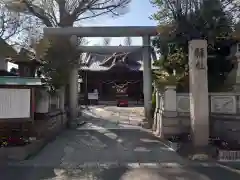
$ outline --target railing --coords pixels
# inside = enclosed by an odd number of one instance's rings
[[[228,92],[220,92],[218,93],[209,93],[208,104],[209,102],[209,120],[206,125],[209,125],[209,132],[210,137],[216,137],[228,144],[230,151],[220,148],[219,153],[219,159],[224,161],[225,160],[240,160],[240,154],[238,149],[240,149],[240,93]],[[155,131],[155,133],[164,138],[176,136],[180,134],[189,133],[191,132],[191,126],[192,122],[190,112],[191,107],[190,104],[190,97],[189,93],[176,93],[176,89],[173,87],[166,87],[163,92],[157,91],[156,96],[156,108],[154,116],[154,124],[153,128]],[[235,146],[238,148],[236,150]],[[204,130],[208,131],[207,129]]]
[[[240,93],[209,93],[209,109],[211,113],[222,114],[227,114],[232,115],[239,114],[240,112]],[[188,93],[177,93],[177,112],[184,113],[189,113],[190,111],[190,98]]]

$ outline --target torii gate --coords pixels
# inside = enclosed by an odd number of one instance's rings
[[[73,40],[79,37],[142,37],[143,42],[142,46],[98,46],[80,46],[79,50],[83,52],[95,52],[108,51],[109,53],[120,52],[130,52],[140,48],[142,48],[143,66],[143,85],[144,101],[145,119],[147,120],[151,119],[152,97],[151,61],[150,54],[150,37],[158,35],[156,26],[116,26],[114,27],[104,26],[102,27],[76,27],[54,28],[44,28],[44,35],[51,36],[70,36]],[[78,66],[72,69],[70,77],[70,114],[72,119],[76,119],[77,110],[78,102],[77,86],[78,74]]]

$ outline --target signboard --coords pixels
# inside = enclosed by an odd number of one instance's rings
[[[30,118],[30,104],[31,90],[29,89],[12,89],[2,88],[4,89],[0,89],[0,119],[22,118]]]
[[[88,93],[88,99],[91,100],[98,100],[98,93]]]

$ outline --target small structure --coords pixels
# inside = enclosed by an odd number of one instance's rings
[[[41,61],[37,60],[35,55],[36,54],[24,48],[22,48],[18,54],[14,57],[8,61],[18,65],[19,76],[24,77],[35,77],[36,71],[38,66],[39,67],[41,65]]]
[[[40,150],[47,141],[52,138],[66,126],[67,120],[64,109],[53,109],[49,108],[52,97],[47,93],[46,88],[42,83],[40,78],[36,78],[36,69],[41,63],[37,61],[33,53],[23,48],[18,54],[11,46],[0,40],[0,48],[3,43],[4,45],[0,54],[0,137],[0,162],[2,159],[23,160],[33,154]],[[8,72],[7,60],[19,65],[19,73],[16,71]],[[58,94],[53,98],[58,99]]]
[[[10,57],[16,56],[17,54],[16,50],[11,46],[5,42],[1,37],[0,40],[0,50],[1,48],[0,57],[0,76],[16,76],[16,74],[8,72],[8,60],[6,60]]]
[[[14,135],[13,131],[18,133],[22,133],[26,127],[34,122],[34,116],[36,105],[35,92],[36,88],[42,87],[41,78],[35,78],[35,70],[39,63],[35,59],[33,54],[25,49],[23,49],[18,53],[9,45],[4,41],[0,38],[0,45],[2,52],[0,56],[0,119],[0,135],[6,137]],[[8,72],[8,61],[19,65],[20,73],[16,72]],[[29,130],[32,128],[26,128]]]
[[[0,123],[1,123],[0,127],[0,131],[1,135],[11,135],[13,128],[14,127],[20,131],[21,129],[21,125],[25,124],[29,122],[32,123],[34,119],[35,105],[35,95],[34,88],[42,85],[41,79],[37,78],[26,78],[14,76],[1,76],[0,79]]]

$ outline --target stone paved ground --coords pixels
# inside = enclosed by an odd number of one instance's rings
[[[144,176],[149,176],[149,180],[159,179],[159,175],[166,179],[173,180],[239,180],[239,173],[233,172],[214,163],[206,162],[207,163],[191,162],[182,158],[172,151],[157,138],[142,129],[136,125],[132,128],[121,126],[126,119],[120,118],[116,121],[108,115],[105,109],[111,109],[111,107],[104,108],[96,107],[90,107],[95,113],[95,118],[88,118],[90,126],[78,127],[80,128],[65,131],[58,136],[53,142],[49,144],[36,156],[22,162],[10,163],[4,166],[0,166],[0,177],[4,180],[117,180],[121,179],[124,180],[135,179],[144,180]],[[134,173],[132,171],[133,169],[139,169]],[[133,173],[136,177],[131,177]],[[104,109],[99,111],[97,108]],[[100,114],[106,118],[100,117]]]
[[[98,105],[100,106],[95,106],[83,107],[83,115],[87,117],[90,117],[91,121],[83,127],[87,129],[92,128],[96,128],[96,126],[105,128],[110,129],[114,129],[125,128],[123,129],[130,128],[138,128],[142,121],[144,117],[144,111],[143,107],[140,106],[136,107],[124,107],[108,106]]]

